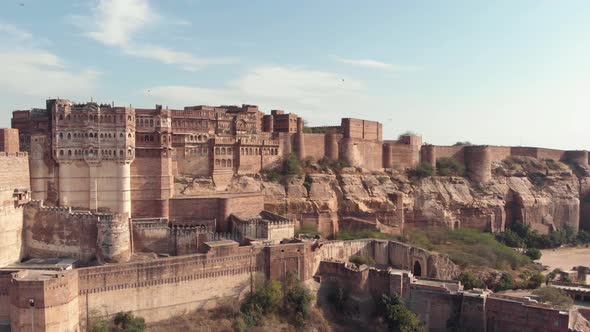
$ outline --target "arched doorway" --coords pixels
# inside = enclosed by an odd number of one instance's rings
[[[421,266],[419,262],[417,261],[415,261],[413,269],[413,272],[414,276],[419,277],[421,276]]]

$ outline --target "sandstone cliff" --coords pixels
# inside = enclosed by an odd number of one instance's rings
[[[544,161],[528,158],[520,158],[492,165],[495,174],[490,182],[483,184],[475,183],[463,177],[435,176],[417,180],[408,178],[405,172],[391,169],[380,172],[367,172],[362,169],[346,168],[339,173],[320,173],[287,179],[279,183],[264,181],[259,175],[234,177],[227,191],[236,192],[260,191],[264,197],[266,210],[291,215],[305,221],[314,216],[323,216],[332,221],[337,218],[341,221],[346,217],[355,218],[359,221],[377,222],[393,227],[429,224],[447,227],[467,227],[485,230],[501,231],[508,222],[523,221],[541,232],[566,226],[578,229],[580,222],[580,198],[590,187],[588,172],[574,171],[566,165],[556,161]],[[202,179],[177,179],[177,196],[213,191],[214,187]],[[322,227],[322,231],[329,231],[330,227]]]

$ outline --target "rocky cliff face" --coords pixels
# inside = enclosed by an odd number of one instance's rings
[[[242,176],[234,178],[228,190],[234,192],[261,191],[265,201],[265,208],[273,212],[295,216],[326,215],[345,217],[356,217],[368,221],[378,221],[389,226],[430,224],[448,227],[466,227],[495,231],[502,230],[507,223],[521,221],[542,232],[567,226],[578,229],[580,222],[580,199],[590,188],[588,173],[576,172],[564,164],[552,161],[541,161],[534,159],[521,158],[507,162],[493,164],[494,174],[493,179],[485,184],[474,183],[463,177],[435,176],[417,180],[410,180],[404,172],[393,170],[378,172],[367,172],[360,169],[346,168],[339,174],[327,173],[309,174],[304,177],[296,177],[280,183],[264,181],[260,176]],[[214,190],[213,186],[200,180],[199,185],[183,179],[182,183],[177,180],[177,195]]]

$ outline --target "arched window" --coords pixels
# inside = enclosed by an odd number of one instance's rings
[[[422,271],[421,264],[417,261],[415,261],[413,269],[413,272],[414,276],[418,277],[422,276]]]
[[[60,156],[63,156],[64,155],[64,151],[62,150],[60,150]]]
[[[150,136],[146,135],[145,134],[144,139],[145,142],[149,142],[149,137]]]
[[[71,156],[72,154],[71,150],[68,150],[68,156]]]
[[[227,167],[232,167],[232,161],[231,160],[227,160]]]
[[[94,138],[97,138],[98,136],[98,134],[96,133],[94,133]]]
[[[63,116],[61,113],[59,116],[59,120],[63,120]]]
[[[153,127],[154,123],[153,119],[150,119],[150,126]]]
[[[71,119],[70,115],[67,115],[66,118],[66,120],[70,120]]]
[[[132,153],[132,151],[130,147],[128,150],[128,155],[131,155]]]
[[[133,120],[132,119],[131,116],[128,116],[127,119],[129,121]]]
[[[221,155],[225,155],[226,154],[226,150],[223,146],[221,149]]]
[[[226,167],[227,163],[225,159],[222,159],[221,162],[221,167]]]
[[[140,120],[140,126],[143,126],[144,124],[143,118],[141,119]]]
[[[124,134],[122,133],[120,133],[120,138],[124,138]]]
[[[220,166],[220,161],[221,160],[217,159],[216,158],[215,163],[216,166]]]
[[[128,138],[131,138],[132,137],[131,133],[128,133]]]
[[[71,139],[71,135],[69,132],[67,135],[67,139]]]
[[[215,154],[218,155],[220,154],[220,150],[217,146],[217,148],[215,148]]]
[[[62,139],[63,139],[63,133],[60,132],[59,134],[59,138]]]
[[[153,142],[154,140],[154,136],[152,135],[150,135],[150,142]]]
[[[253,149],[251,148],[249,148],[249,155],[252,155],[253,153]]]

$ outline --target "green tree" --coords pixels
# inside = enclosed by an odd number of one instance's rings
[[[312,299],[313,301],[313,296],[310,291],[299,282],[295,282],[297,283],[292,287],[290,287],[285,296],[285,310],[292,319],[294,324],[300,327],[304,325],[309,315]]]
[[[454,158],[450,157],[443,157],[436,160],[436,170],[438,175],[445,176],[463,176],[465,171],[464,166]]]
[[[381,305],[377,307],[382,311],[380,313],[384,318],[390,330],[404,332],[409,332],[422,331],[423,327],[417,315],[415,314],[406,307],[402,299],[396,296],[392,297],[383,294],[381,298]]]
[[[535,295],[543,302],[551,304],[563,309],[569,309],[573,304],[573,300],[568,296],[563,291],[559,289],[554,287],[548,286],[549,287],[544,287],[533,290],[533,295]]]
[[[469,290],[475,288],[485,289],[485,282],[480,279],[476,277],[473,273],[469,272],[464,272],[459,275],[458,279],[464,287],[464,289]]]
[[[282,174],[285,175],[301,175],[303,172],[303,168],[302,168],[300,160],[294,155],[296,154],[291,153],[283,160],[282,167]]]
[[[504,272],[503,272],[499,281],[494,290],[495,291],[500,291],[514,289],[515,286],[513,278],[511,274]]]
[[[499,232],[501,233],[496,234],[496,239],[500,242],[510,247],[516,248],[520,248],[524,247],[524,240],[515,232],[510,229],[507,229],[503,232]]]
[[[375,263],[374,259],[368,256],[352,255],[354,256],[350,256],[349,261],[352,263],[358,265],[356,266],[364,265],[368,265],[372,266],[376,264]]]
[[[142,317],[138,317],[134,316],[131,312],[120,312],[116,314],[114,320],[114,324],[118,331],[141,332],[145,330],[146,326],[145,321]]]
[[[417,166],[413,168],[408,170],[408,175],[412,178],[416,179],[420,179],[428,177],[435,175],[435,169],[430,164],[425,162],[420,162]]]
[[[542,254],[542,253],[539,249],[535,248],[528,248],[525,253],[529,258],[533,260],[537,260],[541,258]]]
[[[545,281],[545,276],[538,272],[535,272],[528,278],[527,283],[527,288],[530,289],[535,289],[540,287]]]

